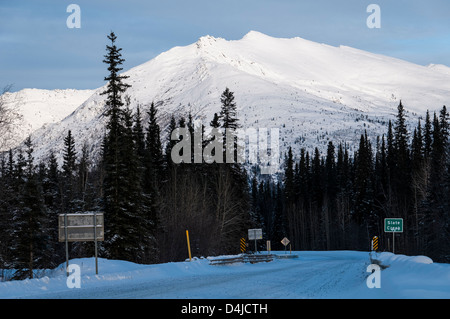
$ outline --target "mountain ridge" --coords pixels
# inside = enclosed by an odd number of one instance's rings
[[[387,121],[394,118],[398,104],[402,100],[411,125],[417,125],[417,117],[423,117],[427,109],[437,110],[448,101],[450,90],[445,84],[450,82],[450,68],[438,65],[422,66],[398,59],[344,46],[336,47],[299,38],[275,38],[256,31],[250,31],[240,40],[227,40],[207,35],[199,38],[196,42],[186,46],[177,46],[140,65],[134,67],[122,73],[129,76],[126,82],[131,85],[127,92],[131,98],[131,109],[135,110],[138,104],[144,108],[154,101],[158,106],[163,138],[167,136],[166,128],[171,115],[187,116],[189,112],[207,126],[215,112],[220,111],[220,95],[226,87],[235,93],[240,121],[243,127],[267,128],[276,127],[280,128],[280,143],[283,154],[288,146],[293,146],[294,150],[304,147],[310,150],[317,145],[322,151],[329,140],[336,142],[344,142],[351,147],[359,141],[359,137],[366,129],[369,136],[385,134]],[[98,94],[105,89],[101,87],[92,91],[91,95],[69,115],[60,121],[45,125],[32,133],[32,140],[35,144],[35,159],[44,159],[52,149],[61,158],[64,138],[68,129],[72,129],[79,155],[82,144],[86,141],[93,156],[98,156],[104,130],[105,118],[101,116],[105,97]],[[122,54],[126,60],[126,47]]]

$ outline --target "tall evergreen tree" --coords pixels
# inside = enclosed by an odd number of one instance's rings
[[[154,103],[152,101],[148,114],[149,117],[146,135],[146,146],[144,158],[145,168],[145,191],[150,194],[154,193],[158,189],[158,184],[162,175],[164,165],[163,158],[162,148],[160,136],[160,128],[157,122],[157,109]]]
[[[333,202],[336,194],[337,192],[337,180],[336,171],[335,152],[335,148],[332,142],[330,141],[329,141],[327,149],[327,153],[325,166],[326,180],[327,181],[326,185],[326,189],[328,197],[331,203],[332,202]]]
[[[63,207],[64,213],[72,213],[76,210],[75,206],[76,190],[75,178],[76,172],[76,159],[75,142],[70,130],[68,130],[68,134],[64,139],[63,166],[62,164],[63,174],[62,173],[63,181],[62,191],[63,197]]]
[[[159,204],[160,190],[162,186],[162,181],[164,169],[164,160],[160,136],[160,128],[157,119],[157,110],[155,105],[152,102],[148,113],[149,117],[146,134],[144,158],[144,173],[143,190],[146,196],[147,216],[147,221],[151,227],[149,231],[153,234],[155,233],[158,225]]]
[[[284,198],[286,202],[293,204],[295,201],[295,193],[294,172],[294,163],[292,149],[293,148],[289,147],[288,153],[285,164],[286,165],[284,175],[284,191],[285,195]]]
[[[76,156],[75,144],[74,139],[72,135],[71,130],[68,130],[68,134],[67,135],[64,139],[64,146],[65,146],[63,154],[63,158],[64,160],[62,168],[64,173],[65,177],[71,177],[73,176],[75,172]]]
[[[25,178],[20,189],[20,200],[18,208],[14,217],[14,226],[15,231],[14,238],[14,266],[17,270],[14,274],[15,279],[33,278],[35,268],[42,268],[45,255],[48,254],[48,233],[47,226],[48,222],[43,198],[42,189],[37,178],[35,170],[33,152],[33,147],[30,137],[25,142],[27,156],[24,176]]]
[[[134,141],[136,145],[136,151],[138,156],[140,160],[142,169],[145,169],[143,168],[143,164],[145,153],[145,137],[144,128],[142,124],[142,120],[141,109],[140,105],[137,105],[136,112],[134,119],[134,123],[133,130]]]
[[[215,208],[217,219],[221,221],[219,228],[220,237],[223,245],[229,248],[231,242],[238,241],[245,228],[249,226],[250,216],[250,197],[247,176],[246,172],[241,163],[236,163],[237,147],[237,142],[235,134],[231,136],[226,136],[227,130],[235,130],[239,127],[233,91],[232,93],[227,87],[221,96],[221,110],[218,119],[220,120],[224,135],[224,153],[224,163],[212,166],[214,170],[209,176],[213,181],[214,196],[217,204]],[[234,154],[232,163],[227,163],[226,154],[227,139],[234,139],[232,154]]]
[[[420,120],[419,120],[417,128],[414,129],[411,147],[411,167],[414,173],[418,171],[422,168],[424,157],[424,150],[423,143],[422,130]]]
[[[121,56],[121,49],[115,45],[117,37],[112,31],[108,37],[112,44],[106,46],[107,53],[103,62],[108,65],[109,74],[104,80],[109,82],[106,89],[102,94],[107,94],[106,105],[104,115],[108,117],[106,128],[107,130],[103,146],[103,162],[104,172],[103,187],[105,218],[105,224],[109,224],[105,231],[105,245],[107,256],[111,258],[137,261],[139,252],[140,252],[137,232],[135,230],[137,217],[134,210],[130,210],[130,204],[134,193],[132,189],[136,182],[129,179],[137,177],[133,174],[130,178],[130,166],[128,149],[130,141],[130,132],[127,123],[130,119],[123,109],[124,102],[121,95],[131,86],[123,82],[127,77],[118,73],[122,70],[121,66],[125,60]]]
[[[408,183],[409,165],[409,154],[408,141],[409,137],[408,130],[406,126],[406,121],[404,112],[404,108],[400,100],[398,108],[398,112],[396,121],[394,129],[394,145],[396,153],[397,170],[398,178],[398,182],[401,184]]]
[[[432,126],[429,112],[427,109],[424,127],[424,156],[425,160],[428,160],[431,152],[432,140]]]

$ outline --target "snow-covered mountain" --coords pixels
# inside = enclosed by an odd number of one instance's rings
[[[20,123],[11,134],[11,139],[4,144],[5,149],[0,149],[0,152],[11,147],[15,146],[26,138],[33,132],[41,127],[45,124],[55,123],[60,121],[70,114],[88,98],[94,93],[94,90],[76,90],[72,89],[60,90],[24,89],[20,91],[11,93],[5,93],[2,97],[2,102],[21,116]]]
[[[147,62],[124,72],[130,77],[125,81],[133,86],[126,91],[131,98],[131,108],[141,104],[145,110],[153,100],[159,107],[159,120],[164,134],[171,114],[187,116],[188,112],[207,125],[211,120],[214,113],[220,111],[220,95],[227,86],[235,95],[241,125],[245,128],[279,128],[281,151],[291,144],[295,150],[304,147],[310,150],[317,145],[324,150],[329,140],[345,142],[351,146],[358,142],[360,134],[367,130],[369,136],[386,133],[387,120],[394,118],[401,99],[413,126],[417,124],[417,118],[424,115],[427,109],[431,111],[437,110],[450,101],[450,68],[442,65],[421,66],[401,60],[344,46],[335,47],[298,38],[286,39],[274,38],[252,30],[240,40],[230,41],[209,36],[201,37],[197,42],[187,46],[175,47]],[[79,150],[85,141],[91,149],[91,156],[97,156],[101,143],[106,119],[102,115],[105,96],[98,94],[105,89],[100,87],[72,113],[59,122],[45,125],[32,134],[37,159],[48,156],[50,149],[60,153],[67,130],[71,129]],[[126,60],[126,47],[122,53]]]

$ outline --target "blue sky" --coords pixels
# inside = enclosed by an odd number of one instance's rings
[[[289,0],[234,0],[226,1],[204,0],[197,1],[179,0],[140,1],[134,0],[123,1],[107,0],[0,0],[0,88],[13,83],[13,92],[24,88],[61,89],[71,88],[82,89],[93,89],[103,85],[106,68],[102,61],[107,41],[106,36],[112,29],[118,37],[118,46],[123,47],[124,66],[125,70],[145,62],[173,47],[186,45],[196,42],[199,37],[207,35],[233,40],[240,39],[251,29],[276,37],[299,37],[336,46],[343,45],[400,58],[423,65],[432,63],[450,65],[450,0],[413,1],[393,0],[317,0],[311,1]],[[68,17],[67,6],[72,3],[79,5],[81,12],[81,29],[69,29],[65,23]],[[381,10],[381,29],[369,29],[365,23],[370,14],[366,12],[367,5],[378,4]]]

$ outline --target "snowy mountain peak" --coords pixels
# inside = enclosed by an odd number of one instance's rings
[[[203,47],[212,45],[219,40],[225,40],[221,38],[216,38],[212,36],[208,35],[207,35],[199,38],[197,42],[196,41],[197,48],[201,49]]]
[[[241,39],[244,40],[254,40],[263,41],[269,39],[277,39],[270,36],[260,32],[259,31],[251,30]]]

